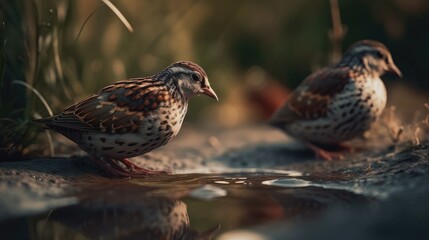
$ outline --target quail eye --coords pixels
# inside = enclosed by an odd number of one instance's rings
[[[192,80],[197,81],[199,81],[200,78],[198,74],[194,73],[192,74],[191,75]]]
[[[384,58],[383,54],[379,51],[377,51],[376,54],[377,57],[381,59],[382,58]]]

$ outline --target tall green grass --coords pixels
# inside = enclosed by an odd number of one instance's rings
[[[23,154],[36,153],[55,155],[55,150],[51,134],[47,130],[43,136],[40,126],[35,126],[31,119],[54,115],[52,108],[59,109],[79,95],[83,94],[83,88],[78,76],[71,54],[64,54],[68,47],[76,47],[79,35],[76,36],[73,46],[69,33],[70,15],[75,5],[74,1],[64,0],[60,1],[48,0],[36,0],[32,1],[20,0],[8,0],[0,2],[0,107],[0,161],[21,159]],[[100,0],[99,4],[107,6],[126,27],[129,31],[133,30],[131,25],[118,8],[110,0]],[[82,24],[81,31],[85,30]],[[99,6],[94,12],[99,11]],[[64,57],[69,57],[65,62]],[[88,17],[89,21],[93,14]]]
[[[37,39],[36,18],[37,14],[34,10],[34,2],[16,1],[0,1],[0,21],[1,25],[0,34],[0,41],[1,45],[0,54],[0,71],[1,69],[0,81],[0,155],[2,160],[8,157],[20,158],[22,150],[31,143],[34,137],[28,124],[31,109],[29,103],[31,101],[28,97],[28,89],[22,87],[14,84],[14,81],[24,81],[31,84],[34,80],[36,63]]]

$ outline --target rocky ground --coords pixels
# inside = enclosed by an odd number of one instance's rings
[[[149,154],[133,159],[141,165],[155,169],[171,169],[175,175],[168,177],[155,177],[138,180],[111,179],[105,176],[80,152],[76,150],[75,157],[35,159],[28,161],[0,163],[0,229],[11,239],[47,239],[38,234],[40,227],[32,217],[51,212],[50,218],[53,222],[50,226],[64,225],[77,230],[80,237],[68,239],[89,239],[96,238],[111,239],[117,238],[141,239],[142,234],[121,235],[120,231],[106,234],[105,226],[86,224],[86,229],[74,221],[73,212],[79,211],[95,213],[85,219],[97,216],[99,209],[106,217],[106,209],[119,206],[122,213],[115,226],[129,227],[135,216],[129,216],[129,207],[145,216],[148,212],[141,209],[169,209],[178,216],[187,215],[182,218],[175,217],[173,222],[180,222],[187,230],[195,221],[191,213],[195,210],[193,196],[198,196],[200,190],[221,200],[223,195],[232,196],[243,189],[249,192],[237,194],[244,203],[250,191],[278,194],[282,197],[274,197],[283,214],[274,221],[254,221],[250,224],[233,225],[223,224],[218,232],[216,227],[206,232],[182,231],[183,236],[167,235],[173,238],[196,239],[215,235],[220,240],[236,239],[240,236],[248,239],[425,239],[429,213],[427,205],[429,198],[429,150],[426,143],[413,144],[409,142],[394,145],[375,141],[371,144],[359,144],[366,149],[348,156],[342,161],[323,161],[314,159],[314,155],[276,130],[261,126],[252,126],[233,130],[203,133],[188,127],[170,144]],[[285,209],[291,210],[288,205],[298,206],[301,201],[327,207],[308,218],[286,217]],[[243,175],[243,185],[223,186],[218,176],[231,176],[238,180]],[[154,220],[150,217],[145,217],[158,226],[165,224],[165,220]],[[95,199],[115,199],[106,204],[94,203]],[[181,211],[187,207],[182,200],[188,204],[189,216]],[[104,236],[93,229],[101,228]],[[209,181],[215,187],[206,189]],[[144,201],[134,201],[139,195]],[[206,204],[212,208],[216,201]],[[270,181],[258,181],[261,177]],[[145,224],[146,235],[150,232]],[[136,223],[137,230],[143,228]],[[67,221],[63,216],[71,216]],[[301,210],[307,208],[299,205]],[[270,214],[275,211],[270,208]]]

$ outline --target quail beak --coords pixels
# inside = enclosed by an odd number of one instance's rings
[[[389,66],[387,71],[394,74],[399,77],[401,78],[402,76],[402,74],[398,67],[392,62],[391,62]]]
[[[216,101],[220,101],[219,100],[216,94],[213,89],[209,86],[204,88],[203,88],[201,93],[210,97],[216,100]]]

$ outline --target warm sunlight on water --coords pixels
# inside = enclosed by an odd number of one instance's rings
[[[218,235],[231,230],[259,225],[275,221],[284,220],[292,223],[296,220],[310,218],[319,214],[326,208],[336,205],[347,206],[358,203],[371,203],[373,199],[344,190],[326,189],[322,187],[312,185],[310,180],[297,178],[295,173],[293,177],[283,174],[255,173],[230,173],[221,175],[209,174],[205,175],[197,174],[189,174],[158,177],[154,179],[126,180],[118,180],[114,182],[104,183],[80,184],[77,196],[81,199],[78,204],[58,209],[33,217],[16,220],[22,224],[27,224],[32,233],[34,239],[91,239],[132,238],[136,236],[145,239],[186,239],[207,234]],[[257,234],[247,232],[240,235],[243,239],[260,239]],[[235,231],[222,236],[220,239],[238,239],[229,236],[238,236]],[[220,229],[216,231],[218,225]]]

